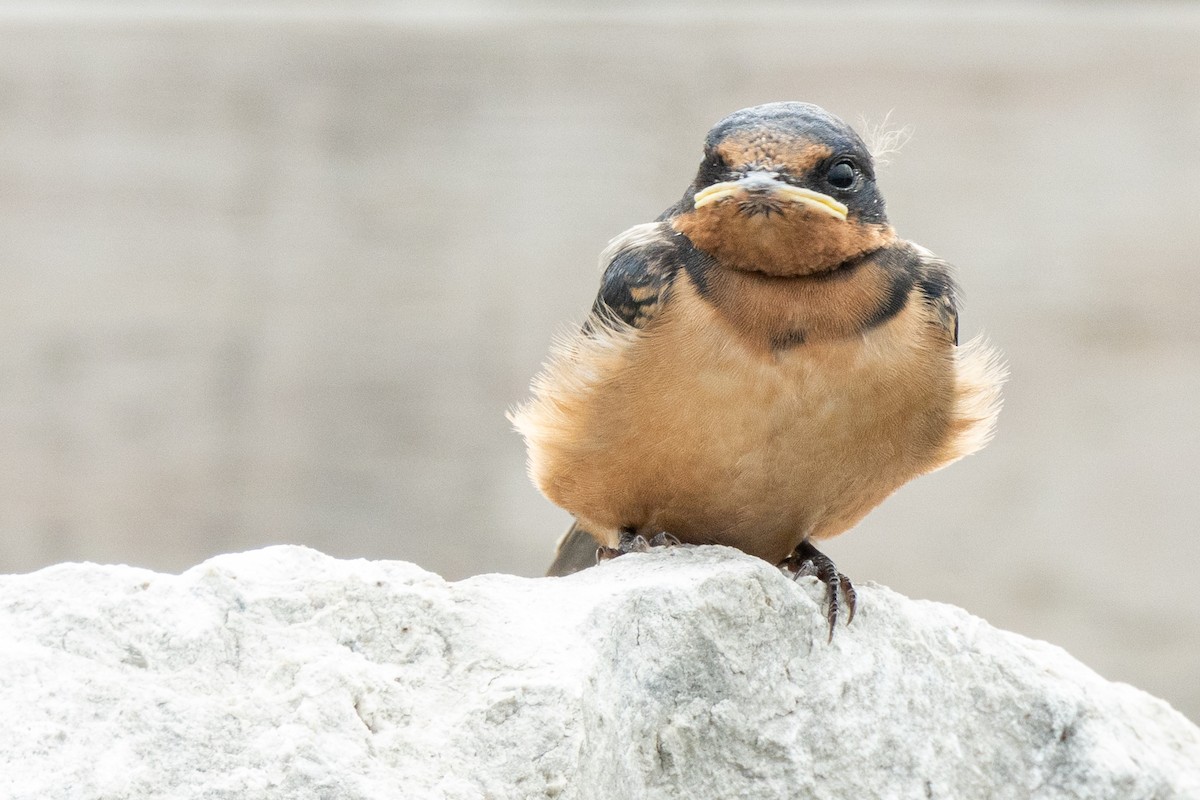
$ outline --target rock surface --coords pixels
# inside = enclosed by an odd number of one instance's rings
[[[859,616],[827,645],[815,580],[793,583],[766,564],[722,548],[699,548],[625,557],[565,579],[526,579],[490,574],[451,584],[408,563],[339,561],[295,546],[218,557],[175,577],[127,567],[69,564],[0,580],[0,796],[7,798],[752,798],[1200,798],[1200,730],[1161,701],[1127,685],[1109,683],[1053,646],[1000,631],[954,607],[906,599],[882,587],[861,585]]]

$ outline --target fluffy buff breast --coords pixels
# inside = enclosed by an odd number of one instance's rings
[[[930,309],[917,301],[883,326],[846,340],[808,344],[777,352],[757,348],[739,338],[687,281],[680,281],[670,303],[647,329],[603,327],[561,343],[533,385],[533,398],[512,416],[527,442],[531,477],[542,492],[613,544],[620,527],[651,533],[666,529],[687,543],[726,543],[772,561],[782,560],[804,537],[825,538],[846,530],[903,483],[981,448],[992,435],[1003,374],[992,351],[978,340],[956,349],[929,317]]]

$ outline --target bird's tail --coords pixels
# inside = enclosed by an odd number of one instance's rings
[[[569,575],[595,565],[596,559],[597,541],[576,520],[560,540],[557,546],[555,557],[547,572],[547,576],[558,577]]]

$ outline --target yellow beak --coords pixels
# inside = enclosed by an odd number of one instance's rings
[[[704,206],[719,202],[739,194],[767,194],[780,200],[802,203],[832,215],[842,220],[846,220],[848,211],[847,206],[828,195],[805,188],[792,185],[778,180],[763,173],[753,173],[739,180],[717,183],[709,186],[696,193],[694,199],[694,208],[698,209]]]

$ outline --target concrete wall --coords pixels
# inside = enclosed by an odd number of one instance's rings
[[[597,288],[596,256],[608,238],[666,208],[690,181],[708,125],[735,108],[776,99],[810,99],[852,120],[891,118],[915,133],[881,178],[898,230],[961,266],[964,335],[984,330],[1007,355],[1013,374],[997,440],[982,454],[909,486],[827,550],[856,580],[877,580],[913,596],[955,602],[999,625],[1059,643],[1104,674],[1157,692],[1200,719],[1200,536],[1200,146],[1200,14],[1191,6],[854,6],[852,10],[714,5],[688,14],[620,5],[592,11],[500,6],[454,7],[434,15],[383,5],[184,8],[147,6],[0,7],[0,561],[0,571],[24,571],[64,559],[120,561],[176,571],[210,554],[279,542],[305,543],[335,555],[409,559],[451,577],[495,570],[537,575],[568,518],[537,495],[524,477],[522,445],[502,414],[523,396],[554,332],[579,320]]]

